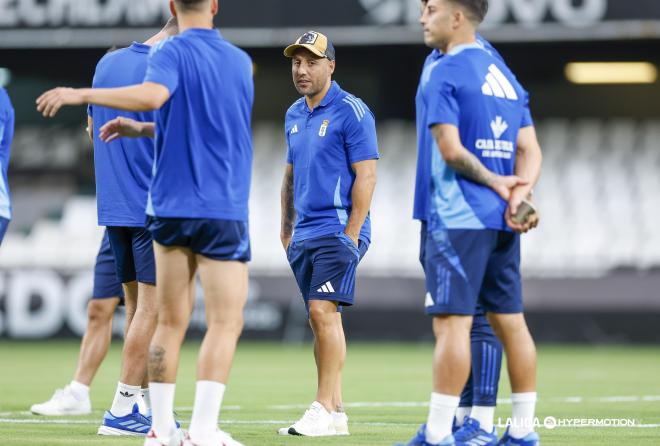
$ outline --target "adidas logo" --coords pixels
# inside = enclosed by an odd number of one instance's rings
[[[430,307],[434,305],[434,302],[430,293],[427,292],[425,298],[425,307]]]
[[[118,392],[124,397],[129,398],[134,396],[136,394],[131,394],[127,391],[123,392],[123,391]]]
[[[330,281],[329,281],[325,283],[321,288],[317,289],[317,292],[322,293],[334,293],[335,291]]]
[[[298,133],[298,128],[297,123],[290,131],[290,135],[292,135]]]
[[[515,101],[518,100],[517,94],[511,83],[509,81],[495,64],[491,64],[488,69],[489,71],[486,77],[486,81],[482,86],[482,93],[487,96],[494,96],[500,98],[504,98]]]

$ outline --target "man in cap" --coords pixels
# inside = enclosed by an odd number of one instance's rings
[[[370,226],[369,209],[376,181],[376,161],[379,157],[374,117],[363,101],[340,88],[332,79],[335,68],[335,49],[326,36],[309,30],[284,50],[284,55],[291,59],[294,86],[301,96],[287,111],[285,121],[287,161],[281,194],[281,240],[303,298],[315,339],[314,350],[318,376],[318,386],[315,400],[301,419],[289,427],[280,429],[279,434],[314,436],[348,435],[347,417],[343,410],[341,390],[341,372],[345,361],[346,345],[341,316],[342,307],[354,304],[355,270],[370,245]]]

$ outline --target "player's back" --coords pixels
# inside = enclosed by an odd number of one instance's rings
[[[0,86],[0,217],[11,219],[11,210],[7,174],[11,147],[14,131],[14,119],[15,121],[14,111],[9,97],[5,89]]]
[[[429,105],[427,124],[452,124],[458,127],[462,144],[470,151],[490,170],[500,175],[512,175],[515,167],[516,142],[519,129],[532,123],[528,108],[528,95],[502,60],[477,44],[460,47],[439,61],[429,74],[425,88]],[[503,216],[507,204],[492,189],[456,174],[448,168],[436,150],[433,155],[434,185],[436,196],[431,203],[447,227],[484,228],[508,230]],[[453,183],[458,183],[459,189],[452,188]],[[460,208],[465,208],[465,213],[457,212]]]
[[[99,224],[107,226],[125,226],[140,227],[145,224],[145,210],[152,171],[154,146],[151,138],[123,138],[107,143],[100,139],[99,130],[101,126],[119,116],[126,117],[144,122],[152,122],[154,118],[153,112],[145,112],[141,113],[124,111],[98,106],[90,106],[88,110],[93,120],[95,162]],[[114,88],[142,84],[146,72],[150,46],[134,42],[131,46],[108,53],[97,64],[93,84],[93,88]]]
[[[146,80],[166,85],[171,97],[156,114],[156,153],[155,172],[150,198],[149,214],[161,217],[212,218],[218,219],[246,220],[252,160],[251,116],[254,93],[251,60],[247,54],[225,40],[217,30],[205,29],[188,29],[179,36],[171,38],[153,49]]]

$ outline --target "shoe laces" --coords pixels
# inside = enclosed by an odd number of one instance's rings
[[[316,407],[317,406],[313,406],[308,409],[304,412],[303,420],[313,422],[319,420],[321,414],[320,412],[320,408]]]
[[[464,423],[454,435],[455,439],[458,441],[465,441],[470,439],[477,435],[481,429],[479,422],[471,418],[465,417]]]
[[[59,401],[64,399],[67,394],[70,393],[68,386],[67,387],[60,389],[56,389],[53,395],[52,399],[55,400]]]

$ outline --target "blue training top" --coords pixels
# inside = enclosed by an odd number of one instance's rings
[[[194,28],[161,42],[152,49],[145,81],[161,84],[169,90],[170,98],[156,113],[155,159],[152,183],[146,212],[152,216],[182,218],[202,218],[247,221],[252,164],[252,145],[251,116],[254,94],[252,61],[246,53],[225,40],[217,30]]]
[[[98,224],[104,226],[143,227],[146,220],[145,211],[154,155],[154,146],[152,138],[120,138],[109,143],[102,141],[99,136],[99,129],[107,122],[120,116],[143,122],[153,122],[154,118],[153,112],[142,113],[123,111],[95,105],[90,105],[87,112],[93,119]],[[115,88],[141,84],[147,69],[148,54],[151,46],[135,42],[129,47],[108,53],[97,64],[93,82],[93,88]]]
[[[374,116],[362,100],[341,89],[335,81],[331,87],[321,102],[313,111],[309,109],[305,98],[301,98],[292,105],[286,113],[285,124],[286,139],[288,147],[287,162],[293,165],[294,177],[294,206],[297,214],[292,241],[299,241],[343,231],[348,221],[352,207],[351,193],[356,177],[351,165],[357,162],[379,158]],[[368,214],[361,229],[360,238],[370,242],[370,218]]]
[[[429,229],[485,229],[508,230],[504,217],[507,203],[489,187],[474,182],[456,173],[445,163],[429,128],[437,124],[451,124],[458,128],[462,144],[480,160],[486,168],[499,175],[510,175],[514,174],[517,135],[520,128],[532,125],[528,104],[528,95],[502,60],[478,43],[458,46],[445,56],[432,61],[425,69],[421,80],[420,99],[425,105],[425,113],[417,116],[426,150],[430,152],[431,170],[428,213]],[[425,217],[422,212],[417,218]]]

